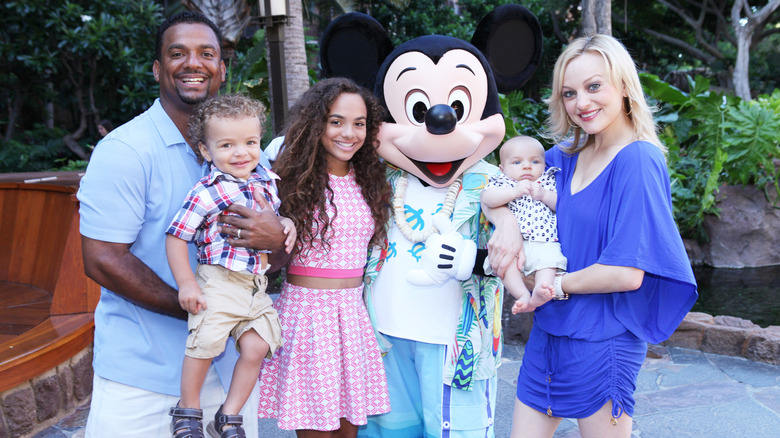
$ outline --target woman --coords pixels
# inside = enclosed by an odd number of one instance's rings
[[[634,63],[623,45],[610,36],[596,35],[575,40],[563,51],[555,66],[549,107],[548,134],[560,143],[546,152],[547,166],[562,168],[557,179],[558,234],[570,271],[554,279],[556,299],[537,309],[518,379],[512,437],[552,437],[562,417],[577,418],[582,437],[630,437],[637,375],[646,355],[647,342],[660,343],[671,335],[698,297],[694,277],[672,215],[670,187],[663,147],[657,136],[650,108],[645,100]],[[498,255],[491,259],[498,273],[501,262]]]

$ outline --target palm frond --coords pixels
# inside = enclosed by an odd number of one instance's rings
[[[222,32],[223,40],[233,44],[237,42],[243,31],[249,23],[251,18],[251,10],[246,0],[183,0],[182,3],[188,10],[202,13],[210,19],[219,27]]]

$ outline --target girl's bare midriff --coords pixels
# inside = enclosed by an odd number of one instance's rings
[[[286,281],[291,284],[297,286],[316,289],[336,289],[357,288],[363,283],[363,277],[341,278],[331,278],[307,276],[292,274],[287,273]]]

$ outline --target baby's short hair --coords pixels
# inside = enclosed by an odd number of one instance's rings
[[[541,153],[543,161],[545,157],[545,151],[544,147],[541,142],[534,138],[530,136],[520,135],[509,139],[504,142],[499,151],[499,158],[502,163],[508,150],[512,146],[516,145],[525,144],[530,146],[532,145],[538,148]]]
[[[194,142],[196,146],[200,143],[205,143],[206,128],[211,119],[216,118],[238,118],[251,117],[259,119],[261,130],[265,122],[265,106],[259,101],[243,94],[234,93],[219,95],[208,99],[199,105],[191,116],[188,127],[188,133],[190,141]],[[198,147],[195,147],[196,154],[201,161],[203,159]]]

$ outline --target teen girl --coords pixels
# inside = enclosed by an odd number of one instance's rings
[[[291,120],[285,134],[285,145],[274,167],[281,179],[279,190],[284,215],[291,218],[299,232],[299,240],[290,262],[280,298],[275,303],[282,325],[283,345],[263,367],[260,378],[261,394],[259,417],[278,418],[278,428],[297,431],[298,437],[355,437],[358,425],[366,424],[367,416],[388,412],[390,408],[385,375],[380,353],[362,298],[363,271],[368,246],[384,240],[390,193],[385,176],[385,170],[376,153],[377,135],[382,118],[382,109],[371,94],[348,79],[333,78],[320,81],[303,95],[291,110]]]

